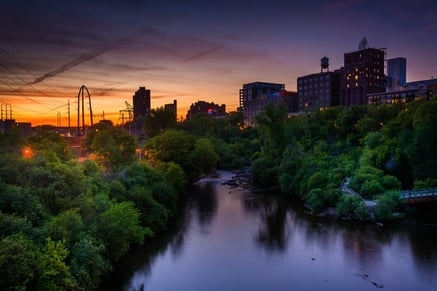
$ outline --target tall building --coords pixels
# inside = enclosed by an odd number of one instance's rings
[[[300,77],[297,78],[299,103],[299,111],[301,112],[313,109],[321,109],[337,105],[339,104],[340,84],[340,79],[341,73],[337,70],[333,72],[329,72],[329,59],[325,57],[321,59],[321,72]]]
[[[243,88],[240,91],[240,105],[239,110],[243,112],[244,120],[246,125],[252,125],[254,116],[258,114],[266,104],[273,103],[279,103],[284,101],[280,97],[280,92],[285,92],[285,85],[283,84],[260,82],[253,82],[251,83],[243,84]]]
[[[145,117],[148,112],[150,112],[151,106],[151,97],[150,90],[149,90],[144,87],[139,87],[139,91],[138,89],[133,96],[133,105],[134,121],[142,118]]]
[[[385,54],[385,50],[383,49],[369,48],[365,37],[360,43],[358,51],[344,54],[344,68],[342,68],[340,98],[340,105],[348,106],[351,105],[361,105],[368,103],[367,94],[385,92],[385,76],[384,72]]]
[[[406,83],[406,58],[401,57],[397,57],[397,58],[388,59],[387,62],[387,87],[390,89],[398,90],[400,86],[404,86]]]

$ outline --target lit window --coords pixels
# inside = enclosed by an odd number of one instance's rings
[[[358,80],[358,75],[355,75],[355,80]]]

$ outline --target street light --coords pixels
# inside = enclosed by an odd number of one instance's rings
[[[27,146],[28,147],[23,148],[22,152],[22,156],[25,158],[32,158],[33,156],[33,152],[31,148]]]

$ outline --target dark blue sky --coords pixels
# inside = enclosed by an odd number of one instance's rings
[[[198,100],[226,103],[231,111],[238,105],[238,91],[243,83],[258,81],[285,83],[288,90],[296,90],[296,77],[320,71],[320,58],[326,55],[330,59],[331,69],[339,68],[343,63],[343,53],[357,50],[359,41],[366,35],[371,47],[387,48],[387,58],[402,56],[407,58],[407,77],[409,81],[427,79],[437,75],[437,62],[435,54],[437,50],[436,25],[437,1],[429,0],[366,1],[362,0],[328,1],[281,1],[277,0],[241,1],[73,1],[13,0],[0,2],[0,101],[13,104],[16,120],[38,115],[55,121],[57,111],[64,112],[67,101],[72,100],[83,83],[91,90],[95,112],[105,111],[107,117],[116,118],[125,101],[131,102],[132,95],[140,85],[152,89],[152,107],[158,107],[177,98],[183,115],[190,104]]]

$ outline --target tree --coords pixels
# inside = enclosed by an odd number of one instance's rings
[[[424,179],[437,177],[437,152],[435,149],[435,144],[437,144],[437,136],[436,132],[437,126],[437,102],[422,102],[418,107],[414,114],[412,123],[413,127],[413,140],[405,149],[408,157],[413,167],[413,174],[416,179]]]
[[[195,144],[194,149],[189,155],[189,159],[191,167],[191,172],[190,170],[192,180],[197,180],[201,174],[207,174],[212,173],[215,168],[215,166],[219,158],[215,151],[214,146],[210,140],[206,138],[201,138],[196,140]]]
[[[157,168],[160,172],[162,172],[167,179],[172,184],[173,188],[174,189],[180,194],[185,193],[185,188],[187,184],[186,176],[181,166],[173,162],[161,162],[163,163],[158,163]]]
[[[155,136],[168,129],[176,127],[176,116],[174,112],[170,110],[166,110],[165,108],[161,107],[162,108],[152,109],[150,112],[145,118],[144,125],[147,136],[151,137]]]
[[[263,152],[268,155],[272,158],[276,159],[281,155],[285,146],[286,139],[285,138],[285,125],[287,118],[287,114],[285,108],[281,105],[267,104],[262,110],[255,118],[255,122],[260,133],[262,140],[263,147],[262,148]]]
[[[47,231],[49,236],[53,239],[59,241],[63,241],[70,247],[76,242],[77,242],[85,229],[85,226],[83,222],[81,216],[74,210],[70,209],[57,215],[52,217],[46,225]]]
[[[122,128],[112,126],[105,123],[99,123],[88,131],[87,135],[83,144],[86,149],[96,154],[99,162],[110,171],[115,171],[137,159],[136,152],[138,145],[134,137]]]
[[[110,264],[104,257],[105,248],[103,244],[98,242],[90,236],[84,236],[77,242],[75,244],[72,249],[70,254],[71,260],[71,272],[75,279],[79,289],[90,290],[96,289],[99,285],[101,276],[110,270]]]
[[[39,266],[40,275],[39,279],[38,290],[69,290],[73,289],[76,285],[74,280],[66,263],[66,259],[69,253],[68,249],[65,246],[63,241],[54,242],[48,237],[46,248],[45,248],[41,257],[41,262]]]
[[[391,191],[393,192],[388,192],[378,197],[377,202],[375,209],[375,216],[377,220],[384,221],[390,221],[395,218],[394,213],[397,212],[400,214],[399,217],[403,217],[405,210],[405,204],[400,200],[399,196],[399,192],[395,191]]]
[[[71,158],[71,154],[68,149],[66,140],[61,136],[58,133],[52,132],[47,129],[39,127],[32,135],[28,137],[27,141],[25,143],[31,147],[33,151],[42,153],[45,155],[52,153],[58,158],[65,161]]]
[[[146,149],[153,158],[165,162],[174,162],[178,164],[184,168],[186,171],[189,167],[188,154],[194,149],[195,139],[192,135],[184,131],[178,130],[167,130],[161,134],[150,139],[146,145]]]
[[[351,195],[344,195],[340,197],[340,198],[337,204],[337,215],[342,218],[350,219],[354,219],[362,221],[369,219],[369,214],[367,211],[363,200]]]
[[[140,215],[139,211],[134,206],[132,202],[123,202],[119,203],[112,203],[107,210],[102,213],[98,219],[96,226],[97,228],[97,236],[104,242],[107,251],[106,255],[113,261],[117,260],[128,251],[131,243],[141,244],[143,241],[145,230],[141,227],[139,219]]]
[[[35,273],[35,269],[38,264],[39,259],[36,246],[34,245],[32,241],[27,238],[22,234],[17,233],[3,238],[0,242],[0,290],[26,290],[31,288],[35,283],[36,274]]]

